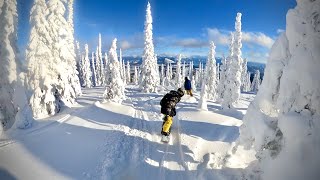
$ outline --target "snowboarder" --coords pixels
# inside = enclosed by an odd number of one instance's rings
[[[165,136],[169,136],[170,134],[172,122],[172,118],[176,115],[176,108],[175,110],[176,105],[181,99],[181,98],[184,94],[183,90],[180,88],[176,91],[172,90],[164,96],[160,102],[161,108],[161,113],[164,114],[164,115],[161,134]]]
[[[189,77],[185,77],[184,87],[186,91],[187,94],[191,96],[193,96],[192,91],[191,81],[187,78]]]

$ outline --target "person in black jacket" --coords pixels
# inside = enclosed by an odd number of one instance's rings
[[[191,81],[187,78],[189,77],[185,77],[184,87],[186,91],[187,94],[191,96],[193,96],[192,91]]]
[[[183,90],[180,88],[176,91],[172,90],[164,96],[160,102],[161,108],[161,113],[164,114],[165,117],[163,119],[164,121],[162,125],[162,129],[161,134],[167,136],[170,134],[172,122],[172,118],[176,115],[176,108],[175,110],[176,105],[181,99],[181,98],[184,94]]]

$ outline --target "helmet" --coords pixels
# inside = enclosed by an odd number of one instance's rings
[[[177,91],[181,98],[184,94],[184,90],[183,92],[182,88],[178,88],[178,90]]]

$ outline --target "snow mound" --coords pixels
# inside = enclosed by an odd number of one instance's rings
[[[197,103],[197,101],[195,97],[187,95],[185,95],[181,98],[181,102],[196,103]]]
[[[320,165],[320,159],[319,155],[320,145],[320,83],[319,79],[320,59],[320,0],[305,1],[301,0],[297,0],[297,7],[288,11],[286,31],[280,36],[271,49],[270,56],[266,67],[264,80],[256,97],[249,107],[246,115],[243,120],[244,122],[240,129],[240,137],[239,142],[247,149],[252,149],[256,151],[256,156],[259,161],[255,166],[259,169],[261,179],[318,179],[320,175],[319,169]]]

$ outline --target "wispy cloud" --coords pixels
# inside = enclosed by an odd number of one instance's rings
[[[262,46],[267,48],[271,48],[271,47],[274,42],[274,40],[270,37],[260,32],[242,32],[242,42],[244,43],[248,43],[257,45]],[[208,37],[210,41],[214,41],[214,43],[222,45],[228,45],[230,42],[230,32],[232,31],[220,30],[216,28],[207,28]]]
[[[270,37],[264,34],[265,33],[257,32],[259,33],[253,32],[243,32],[242,34],[242,38],[243,42],[251,43],[259,45],[264,47],[271,48],[274,42],[274,40]]]
[[[203,47],[208,46],[208,43],[205,41],[199,39],[193,38],[188,38],[184,39],[180,39],[175,41],[174,44],[176,46],[186,47],[191,48],[199,48]]]
[[[285,31],[286,30],[281,29],[277,29],[277,33],[279,34]]]
[[[229,39],[230,31],[218,30],[220,29],[214,28],[207,28],[207,32],[209,40],[214,42],[215,44],[220,45],[228,45],[230,43]]]

